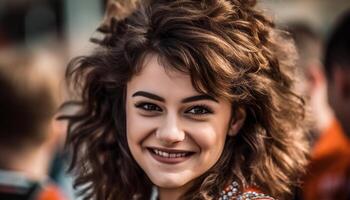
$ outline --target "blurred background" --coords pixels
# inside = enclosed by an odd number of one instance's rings
[[[16,65],[11,60],[21,59],[26,56],[29,59],[39,59],[41,67],[49,69],[52,71],[51,75],[52,79],[56,79],[60,83],[53,86],[52,91],[58,94],[56,107],[66,99],[63,72],[69,60],[78,55],[83,55],[92,50],[94,46],[89,42],[89,38],[93,37],[98,33],[96,29],[102,20],[106,2],[106,0],[0,0],[0,60],[0,64],[5,63],[10,63],[6,70],[11,70],[15,71]],[[317,36],[320,41],[326,40],[339,15],[345,11],[350,9],[350,0],[261,0],[258,5],[264,10],[276,21],[278,25],[289,30],[291,24],[297,24],[301,22],[312,30]],[[75,199],[71,185],[71,178],[64,173],[65,168],[64,159],[61,154],[61,147],[57,147],[52,156],[50,167],[50,176],[62,189],[69,199]],[[54,145],[62,146],[64,140],[65,128],[65,124],[56,124],[56,131],[58,128],[61,135],[59,140],[63,140]],[[8,52],[12,52],[10,56],[6,56]],[[12,57],[9,61],[5,60]],[[319,61],[323,60],[319,57]]]
[[[54,41],[64,41],[68,48],[70,54],[74,54],[83,50],[89,45],[88,39],[93,35],[97,26],[102,18],[106,0],[0,0],[0,47],[4,48],[14,44],[23,44],[32,47],[38,44],[48,43]],[[262,8],[271,14],[271,17],[279,23],[285,23],[291,21],[303,21],[307,23],[322,34],[322,36],[326,36],[328,31],[339,15],[341,13],[350,7],[350,1],[346,0],[260,0],[259,3]]]

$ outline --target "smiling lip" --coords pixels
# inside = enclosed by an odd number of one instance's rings
[[[173,150],[156,148],[147,148],[153,158],[159,162],[167,164],[177,164],[185,161],[189,159],[194,153],[195,152],[177,150]]]

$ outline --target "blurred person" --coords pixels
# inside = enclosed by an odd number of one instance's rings
[[[322,63],[323,40],[320,34],[313,29],[309,24],[299,21],[294,22],[289,22],[286,26],[294,40],[299,55],[296,63],[297,79],[298,79],[296,87],[299,92],[305,99],[310,114],[311,126],[310,134],[307,135],[313,148],[311,150],[312,158],[316,158],[313,154],[318,149],[318,139],[322,137],[329,128],[334,120],[335,120],[333,112],[328,102],[327,89],[327,82],[326,77]],[[295,195],[294,199],[302,199],[302,188],[295,188]]]
[[[308,176],[305,179],[304,188],[304,199],[309,200],[350,200],[350,112],[350,24],[350,13],[349,11],[332,33],[325,49],[324,63],[326,75],[328,82],[328,95],[331,107],[333,108],[337,120],[333,120],[329,127],[325,129],[323,134],[321,135],[314,148]]]
[[[325,131],[325,130],[331,126],[333,120],[335,120],[333,111],[328,102],[327,87],[327,81],[322,62],[323,40],[320,34],[314,30],[311,26],[303,22],[295,22],[288,24],[288,30],[291,34],[295,42],[299,56],[297,62],[297,71],[299,80],[297,86],[302,96],[304,96],[309,107],[312,119],[312,125],[311,143],[314,143]]]
[[[17,45],[17,44],[30,46],[39,41],[47,43],[53,41],[64,39],[64,10],[63,1],[57,0],[44,1],[30,0],[0,0],[0,48],[11,48],[12,45]]]
[[[56,110],[60,102],[60,90],[59,67],[60,63],[54,55],[47,52],[30,53],[16,49],[4,52],[0,52],[0,115],[0,199],[13,200],[29,199],[50,200],[61,200],[66,199],[60,190],[48,177],[48,172],[53,156],[63,144],[64,138],[60,127],[64,126],[63,122],[54,120]]]

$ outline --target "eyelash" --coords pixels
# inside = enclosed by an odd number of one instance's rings
[[[135,107],[141,109],[145,111],[152,112],[160,112],[163,110],[160,107],[155,104],[151,103],[147,103],[143,102],[141,103],[135,104]],[[151,108],[146,108],[147,105],[148,107],[151,106],[153,107],[153,109]]]
[[[198,104],[200,105],[195,105],[186,110],[185,113],[187,114],[199,116],[202,115],[211,114],[213,113],[212,109],[207,106],[208,105]],[[143,102],[141,103],[135,104],[135,107],[143,110],[147,112],[162,112],[162,109],[158,106],[157,105],[152,103],[147,103]],[[201,109],[199,113],[194,112],[190,113],[193,109]]]
[[[198,105],[195,105],[186,110],[186,114],[187,113],[191,114],[192,115],[202,115],[211,114],[213,113],[212,109],[210,109],[207,105],[203,105],[202,104]],[[200,113],[190,113],[189,112],[194,109],[201,109],[201,111]],[[203,114],[202,111],[203,112],[203,111],[204,111],[204,112]]]

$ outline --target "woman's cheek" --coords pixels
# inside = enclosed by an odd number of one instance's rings
[[[192,137],[195,142],[202,150],[204,149],[208,149],[212,148],[213,145],[217,145],[218,139],[217,135],[218,135],[215,130],[211,125],[207,123],[201,122],[202,123],[192,124],[187,133],[188,133],[190,137]]]
[[[127,117],[127,134],[130,139],[136,139],[140,140],[147,136],[149,134],[156,128],[157,120],[156,118],[152,118],[143,116],[139,113],[134,111],[135,112],[130,112],[128,116]]]

